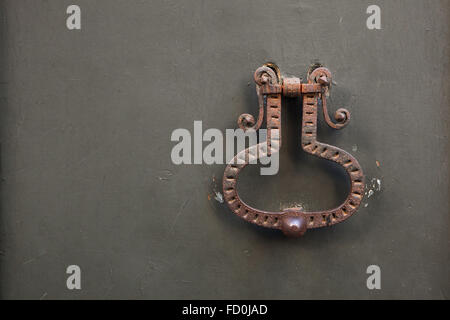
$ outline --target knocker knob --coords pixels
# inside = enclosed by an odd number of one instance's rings
[[[292,212],[287,212],[285,216],[282,218],[281,227],[282,232],[287,236],[292,237],[298,237],[303,236],[307,229],[307,223],[304,214],[298,211]]]

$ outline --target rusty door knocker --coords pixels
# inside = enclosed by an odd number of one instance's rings
[[[350,119],[350,114],[348,110],[342,108],[337,110],[335,114],[336,123],[332,122],[328,114],[326,101],[332,81],[331,73],[327,68],[319,67],[308,73],[308,83],[301,83],[300,78],[290,77],[282,77],[276,65],[269,63],[257,69],[254,75],[259,104],[259,115],[257,121],[250,114],[242,114],[238,120],[239,127],[246,131],[250,129],[257,130],[261,127],[265,108],[267,123],[267,140],[244,150],[240,152],[230,161],[225,170],[223,178],[223,185],[224,199],[231,210],[237,215],[247,221],[267,228],[280,229],[288,236],[301,236],[309,229],[333,225],[342,222],[355,213],[361,203],[364,192],[364,176],[361,168],[357,160],[347,152],[334,146],[317,141],[317,119],[319,104],[321,100],[325,120],[330,127],[340,129],[347,125]],[[239,173],[250,161],[264,157],[279,151],[281,144],[281,115],[282,97],[296,97],[303,96],[303,115],[301,133],[301,145],[303,150],[315,156],[329,160],[337,163],[345,169],[351,181],[350,193],[342,204],[336,208],[329,210],[313,212],[306,212],[299,208],[289,208],[279,212],[269,212],[256,209],[249,206],[239,197],[237,190],[237,181]]]

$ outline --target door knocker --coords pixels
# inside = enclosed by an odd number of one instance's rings
[[[300,78],[290,77],[282,77],[276,65],[268,63],[257,69],[254,75],[259,104],[259,113],[257,121],[250,114],[242,114],[238,120],[238,126],[245,131],[250,129],[257,130],[262,126],[265,108],[267,123],[267,140],[244,150],[240,152],[230,161],[225,170],[223,178],[223,190],[225,202],[234,213],[245,220],[263,227],[279,229],[286,235],[295,237],[302,236],[309,229],[334,225],[347,219],[359,208],[364,194],[364,177],[363,172],[357,160],[347,152],[337,147],[317,141],[317,121],[319,102],[321,101],[325,121],[331,128],[340,129],[346,126],[351,118],[348,110],[341,108],[336,111],[335,116],[336,123],[332,122],[328,114],[326,101],[332,81],[331,73],[327,68],[319,67],[309,72],[306,83],[301,83]],[[281,144],[281,117],[282,97],[303,97],[301,140],[302,149],[309,154],[335,162],[344,168],[350,179],[351,185],[350,192],[345,201],[338,207],[330,210],[311,212],[306,212],[299,208],[289,208],[279,212],[269,212],[249,207],[239,196],[237,190],[237,181],[239,173],[252,160],[258,159],[279,151]]]

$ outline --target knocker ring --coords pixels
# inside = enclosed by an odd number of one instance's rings
[[[349,124],[350,116],[349,111],[342,108],[337,110],[334,116],[336,123],[331,120],[328,114],[326,101],[332,81],[331,73],[327,68],[319,67],[311,71],[308,75],[307,83],[301,83],[300,78],[290,77],[282,77],[276,65],[268,63],[257,69],[254,75],[259,106],[259,115],[257,121],[251,114],[242,114],[238,120],[238,126],[244,130],[258,130],[262,125],[265,109],[267,129],[267,140],[244,150],[240,152],[230,161],[225,170],[223,178],[223,191],[225,201],[232,212],[247,221],[266,228],[280,229],[285,235],[296,237],[301,236],[309,229],[334,225],[345,220],[355,213],[360,206],[364,193],[364,177],[363,172],[357,160],[347,152],[337,147],[317,141],[317,121],[319,101],[321,101],[325,121],[331,128],[340,129]],[[301,146],[304,151],[315,156],[335,162],[344,168],[350,179],[351,185],[350,192],[345,201],[338,207],[330,210],[311,212],[306,212],[299,208],[291,208],[278,212],[271,212],[255,209],[246,204],[239,196],[237,190],[237,181],[240,171],[252,161],[279,152],[281,145],[281,112],[283,96],[289,98],[303,96],[303,102],[301,136]]]

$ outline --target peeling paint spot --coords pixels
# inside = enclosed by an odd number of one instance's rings
[[[376,192],[380,192],[381,190],[381,179],[377,178],[371,178],[369,183],[366,184],[366,190],[365,194],[367,197],[367,199],[371,198]],[[364,207],[368,207],[369,202],[364,205]]]
[[[381,191],[381,179],[377,178],[372,178],[370,182],[370,185],[368,187],[372,188],[373,190],[377,192]]]
[[[224,203],[224,199],[222,194],[220,192],[216,191],[218,188],[216,181],[216,179],[214,175],[212,177],[212,191],[215,196],[214,195],[214,199],[220,203]],[[213,195],[208,194],[208,200],[210,200],[212,196]]]
[[[381,180],[380,179],[376,179],[377,185],[377,191],[380,191],[381,189]]]
[[[355,152],[359,149],[358,148],[357,145],[353,145],[352,147],[352,151]]]
[[[220,203],[223,203],[224,202],[223,195],[219,192],[215,192],[215,197],[214,199]]]
[[[280,201],[280,210],[283,210],[293,208],[304,210],[304,208],[302,204],[295,202],[282,204]]]

